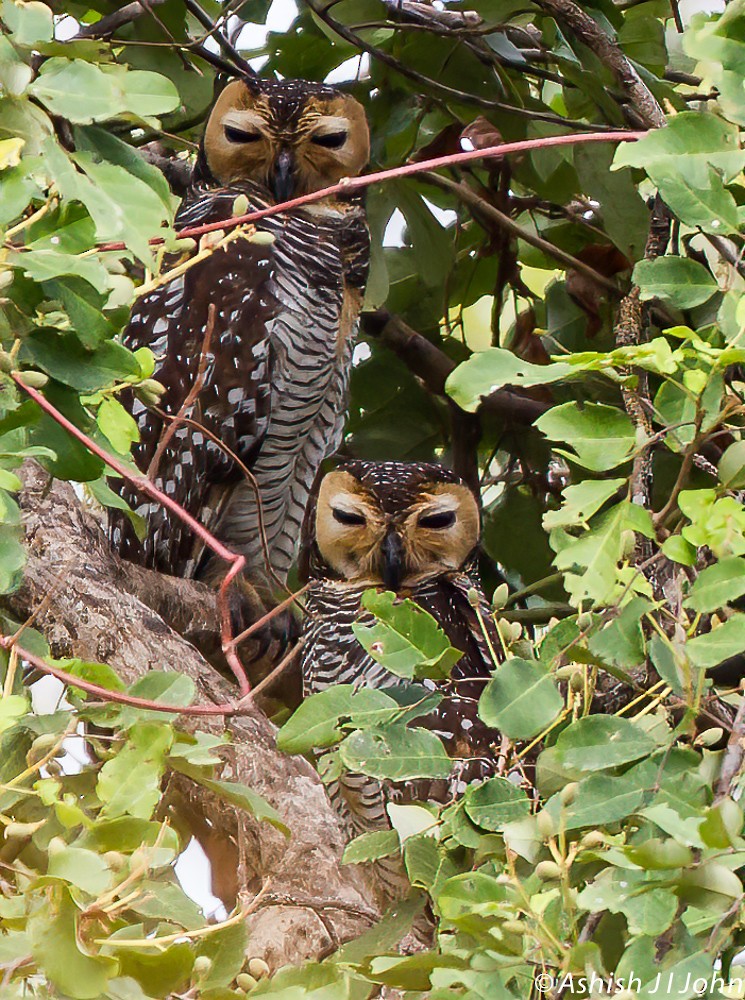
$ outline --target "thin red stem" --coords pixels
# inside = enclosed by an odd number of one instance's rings
[[[245,558],[222,545],[208,530],[179,504],[160,490],[150,481],[140,474],[135,474],[125,465],[94,442],[59,411],[37,390],[25,384],[18,373],[11,373],[14,382],[63,428],[136,488],[169,509],[181,520],[219,557],[231,565],[218,591],[218,604],[221,615],[221,642],[226,659],[239,684],[242,696],[250,692],[250,684],[233,646],[230,613],[226,592],[229,585],[245,566]]]
[[[249,223],[312,203],[331,196],[365,188],[375,183],[484,159],[497,158],[541,148],[566,145],[570,146],[595,142],[612,142],[637,141],[645,136],[646,132],[617,131],[604,133],[583,133],[555,136],[549,136],[456,153],[395,167],[358,177],[345,178],[337,184],[269,207],[224,220],[182,230],[176,234],[178,238],[197,237],[209,232]],[[96,244],[100,251],[126,250],[126,244],[121,241]],[[165,241],[163,237],[155,237],[149,241],[150,245],[162,245]]]
[[[185,707],[161,703],[111,690],[79,678],[74,675],[54,666],[22,647],[13,643],[13,636],[2,636],[0,640],[0,647],[9,648],[13,645],[19,657],[30,663],[41,672],[53,676],[69,686],[75,687],[97,696],[108,702],[112,702],[164,713],[196,716],[235,715],[244,713],[244,707],[229,703],[218,705]]]

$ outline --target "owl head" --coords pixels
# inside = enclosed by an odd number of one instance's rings
[[[330,577],[361,585],[383,585],[395,591],[415,586],[429,579],[463,569],[473,558],[480,539],[480,514],[478,501],[471,489],[455,474],[436,464],[353,461],[342,465],[323,478],[316,499],[307,512],[304,530],[305,571],[312,577]]]
[[[197,171],[224,186],[247,180],[255,181],[268,188],[278,202],[313,192],[359,174],[369,160],[369,133],[364,109],[354,98],[332,87],[300,80],[278,81],[244,78],[230,82],[221,92],[212,109],[205,130]]]

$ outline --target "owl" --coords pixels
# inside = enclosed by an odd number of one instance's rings
[[[164,413],[184,418],[168,431],[170,422],[134,397],[130,404],[141,435],[132,452],[138,467],[227,546],[246,557],[248,579],[261,592],[283,582],[293,561],[309,492],[322,460],[338,448],[344,424],[348,378],[369,257],[369,236],[361,198],[352,195],[324,200],[259,221],[260,239],[239,238],[219,247],[184,272],[139,298],[123,336],[130,349],[149,347],[158,363],[154,375],[166,388],[160,405]],[[356,100],[332,87],[296,80],[275,81],[235,79],[222,90],[209,115],[189,189],[175,219],[178,230],[213,223],[313,192],[361,172],[369,158],[369,133],[363,108]],[[111,536],[123,557],[169,574],[215,582],[225,569],[177,518],[122,486],[118,489],[147,524],[147,534],[141,542],[121,515],[115,514]]]
[[[449,780],[419,780],[399,785],[356,774],[343,774],[329,789],[351,835],[388,827],[387,802],[448,801],[462,793],[470,782],[494,774],[498,734],[481,723],[477,712],[478,700],[500,657],[501,642],[477,574],[476,561],[480,537],[480,509],[475,494],[457,475],[435,464],[352,461],[325,475],[316,498],[309,506],[303,530],[303,569],[309,581],[301,661],[305,697],[336,683],[386,689],[402,682],[367,654],[354,635],[352,623],[369,621],[371,615],[361,611],[361,595],[370,588],[385,589],[410,599],[434,616],[454,647],[463,652],[448,681],[437,685],[445,697],[431,714],[414,722],[436,732],[455,761]]]

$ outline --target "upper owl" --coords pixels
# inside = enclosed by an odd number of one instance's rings
[[[166,417],[131,400],[142,438],[132,451],[139,468],[222,541],[246,557],[248,579],[264,592],[285,576],[293,560],[309,490],[322,460],[337,449],[345,422],[347,383],[369,258],[369,237],[362,198],[344,195],[260,220],[256,227],[272,237],[253,242],[249,233],[215,246],[216,234],[203,241],[198,261],[138,299],[123,337],[129,348],[149,347],[158,359],[155,377],[167,387],[160,405]],[[179,228],[227,220],[236,214],[237,196],[245,196],[241,212],[259,209],[332,184],[365,168],[370,151],[365,112],[356,100],[331,87],[310,82],[239,79],[224,87],[210,112],[190,186],[175,221]],[[118,489],[147,521],[147,536],[140,543],[126,520],[115,514],[111,537],[124,556],[170,574],[210,579],[223,569],[178,520],[119,484]]]
[[[280,202],[333,185],[342,178],[358,175],[369,160],[369,132],[363,108],[355,99],[328,86],[295,80],[269,81],[247,79],[231,82],[218,97],[208,122],[197,169],[198,179],[227,186],[246,180],[256,181],[271,191],[276,201]]]

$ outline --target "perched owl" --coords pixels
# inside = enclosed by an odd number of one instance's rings
[[[335,683],[387,688],[402,683],[368,655],[353,634],[352,623],[371,618],[361,610],[361,597],[368,588],[388,589],[413,600],[434,617],[463,656],[453,668],[450,680],[437,685],[446,695],[434,712],[413,724],[426,726],[442,738],[449,755],[458,759],[448,780],[418,780],[404,784],[385,783],[362,775],[344,774],[330,792],[352,835],[390,826],[385,808],[388,801],[431,800],[445,802],[463,792],[469,782],[493,774],[496,754],[492,746],[499,735],[482,723],[477,714],[478,700],[502,647],[477,575],[476,557],[480,536],[480,507],[471,489],[455,474],[434,464],[352,461],[327,474],[305,518],[303,545],[304,569],[309,579],[302,656],[304,692],[307,697]]]
[[[133,453],[138,467],[228,546],[246,556],[248,580],[259,587],[283,580],[294,558],[309,491],[322,460],[339,446],[345,415],[348,377],[369,256],[369,237],[361,199],[353,196],[331,198],[260,221],[257,228],[272,238],[234,240],[137,301],[123,338],[129,348],[149,347],[158,359],[155,377],[167,387],[160,406],[191,421],[179,425],[164,448],[157,449],[168,423],[136,399],[131,404],[142,438]],[[219,96],[209,116],[190,187],[175,221],[179,230],[221,220],[313,192],[359,173],[369,160],[369,136],[364,110],[356,100],[329,86],[301,81],[264,81],[247,78],[230,82]],[[120,491],[147,523],[147,535],[141,543],[121,515],[114,515],[111,539],[124,557],[169,574],[213,580],[225,569],[179,520],[122,485]],[[210,434],[228,447],[251,471],[253,484]],[[195,384],[202,386],[191,401]]]

